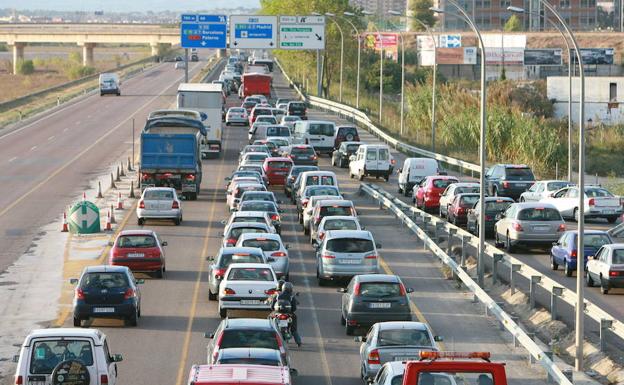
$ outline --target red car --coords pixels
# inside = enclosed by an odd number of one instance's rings
[[[283,157],[269,157],[264,160],[263,168],[268,178],[270,185],[284,185],[287,177],[293,165],[293,161],[289,158]]]
[[[447,186],[453,183],[458,183],[459,181],[456,177],[436,175],[434,176],[428,176],[423,179],[418,186],[414,188],[413,201],[417,208],[423,209],[425,211],[433,211],[438,209],[440,196]]]
[[[248,116],[249,120],[249,126],[251,127],[259,115],[272,115],[272,111],[270,107],[268,106],[263,106],[256,104],[251,110]]]
[[[448,212],[447,215],[448,221],[452,223],[456,226],[462,225],[467,223],[467,213],[469,209],[474,208],[475,203],[479,200],[479,194],[475,193],[461,193],[456,195],[448,208]]]
[[[124,230],[119,234],[114,242],[111,242],[111,247],[109,259],[109,265],[120,266],[125,266],[129,268],[134,272],[141,272],[152,273],[158,278],[162,278],[166,269],[164,247],[168,243],[160,240],[154,231],[148,230]]]

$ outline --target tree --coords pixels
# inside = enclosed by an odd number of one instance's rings
[[[513,14],[507,21],[504,26],[504,31],[507,32],[517,32],[522,30],[522,24],[520,20],[517,16],[517,15]]]
[[[411,29],[416,31],[420,31],[424,30],[423,26],[415,20],[420,21],[429,27],[431,27],[436,23],[436,19],[433,12],[429,9],[433,6],[433,0],[411,0],[408,5],[409,9],[408,15],[411,11]]]

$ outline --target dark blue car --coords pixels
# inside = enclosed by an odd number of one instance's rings
[[[552,270],[557,270],[560,265],[563,266],[566,277],[572,276],[577,267],[577,231],[567,231],[561,235],[557,242],[553,244],[550,254],[551,266]],[[603,245],[613,243],[612,239],[607,232],[598,230],[587,230],[584,234],[584,266],[587,262],[588,256],[593,256]]]

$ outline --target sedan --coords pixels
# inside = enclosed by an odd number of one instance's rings
[[[227,126],[234,124],[240,124],[246,126],[248,123],[248,119],[247,110],[242,107],[232,107],[227,110],[225,122]]]
[[[313,166],[293,165],[290,171],[286,178],[284,188],[285,195],[290,198],[293,191],[293,185],[300,174],[307,171],[317,171],[319,170],[318,166]]]
[[[263,223],[251,222],[234,222],[226,228],[223,237],[222,247],[233,247],[237,243],[239,238],[241,234],[246,233],[270,233],[271,229],[267,225]]]
[[[212,301],[217,299],[220,284],[228,267],[234,263],[267,263],[267,261],[262,250],[254,247],[222,247],[216,256],[210,256],[205,258],[213,263],[208,268],[208,284],[209,288],[208,293],[208,299]]]
[[[577,231],[566,231],[552,247],[550,253],[551,269],[556,271],[561,264],[564,268],[564,272],[566,276],[570,277],[577,268],[578,244]],[[598,230],[586,230],[583,237],[584,247],[584,267],[589,257],[594,256],[599,248],[607,244],[612,244],[613,240],[607,232]]]
[[[286,151],[284,155],[292,160],[295,165],[318,165],[318,157],[314,149],[311,145],[293,145]]]
[[[138,204],[136,211],[138,225],[142,226],[146,219],[163,219],[172,220],[176,225],[180,225],[183,219],[183,214],[180,200],[174,188],[166,187],[147,187],[143,192]]]
[[[164,246],[168,245],[166,241],[161,242],[156,233],[151,230],[123,230],[117,237],[114,242],[108,243],[111,247],[109,259],[109,265],[116,266],[125,266],[129,268],[134,272],[144,272],[153,273],[158,278],[163,278],[166,268]]]
[[[349,216],[327,216],[322,219],[313,238],[312,237],[311,242],[314,246],[320,244],[324,238],[327,231],[338,230],[364,230],[364,227],[360,225],[359,221],[357,217]]]
[[[270,265],[266,264],[249,263],[241,264],[236,263],[230,266],[227,270],[224,278],[220,285],[219,294],[219,303],[218,310],[221,318],[226,318],[229,310],[269,310],[269,306],[266,300],[272,295],[277,293],[277,288],[278,284],[276,275]]]
[[[240,236],[236,246],[239,247],[249,247],[258,248],[262,250],[268,262],[272,267],[275,273],[279,278],[283,278],[287,281],[289,281],[289,262],[288,245],[284,245],[281,238],[278,234],[247,233]]]
[[[611,244],[602,246],[594,257],[589,259],[587,263],[586,283],[589,288],[597,284],[600,286],[602,294],[607,294],[611,288],[624,288],[624,244]]]
[[[369,231],[341,230],[336,230],[332,231],[327,231],[323,241],[316,248],[317,279],[319,286],[323,286],[330,279],[350,278],[359,274],[377,274],[379,271],[378,250],[382,245],[375,244],[373,236]]]
[[[439,351],[436,341],[441,341],[440,336],[434,336],[431,330],[427,324],[419,322],[382,322],[374,324],[365,336],[356,338],[361,343],[360,347],[361,377],[369,382],[373,380],[381,368],[386,362],[401,361],[418,361],[420,351]]]
[[[347,335],[352,335],[357,327],[369,327],[377,322],[390,321],[412,321],[409,294],[414,290],[410,288],[406,288],[399,277],[395,275],[379,274],[354,275],[347,288],[338,288],[338,292],[342,293],[340,323],[345,326]]]
[[[586,186],[584,200],[584,214],[585,218],[605,218],[610,223],[614,223],[622,213],[622,202],[620,198],[615,196],[607,190],[598,186]],[[571,218],[578,222],[579,208],[578,210],[579,198],[579,188],[574,186],[563,188],[552,194],[552,197],[543,198],[540,202],[551,204],[560,212],[563,217]]]
[[[557,191],[565,187],[574,186],[574,184],[570,182],[561,180],[545,180],[535,182],[529,189],[521,194],[519,200],[521,202],[535,202],[539,201],[544,198],[550,197]]]
[[[479,194],[471,193],[459,193],[461,194],[456,194],[451,202],[448,206],[447,213],[447,217],[449,222],[456,226],[462,225],[467,223],[467,211],[474,206],[479,199]]]
[[[448,206],[452,203],[454,199],[457,194],[466,193],[479,193],[479,183],[459,182],[461,183],[454,183],[448,186],[440,196],[439,203],[439,216],[442,218],[448,218]]]

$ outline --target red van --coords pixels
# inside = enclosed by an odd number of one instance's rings
[[[413,188],[413,203],[415,203],[416,207],[426,211],[434,211],[439,209],[439,202],[441,193],[451,184],[460,182],[455,176],[446,176],[436,175],[434,176],[428,176],[424,178],[418,186]]]
[[[235,364],[224,364],[220,365],[192,365],[189,375],[188,385],[291,385],[292,383],[289,368],[286,366],[271,366],[257,365]]]
[[[269,157],[264,160],[263,168],[268,178],[270,185],[284,185],[286,178],[290,171],[293,165],[293,161],[289,158],[283,157]]]

